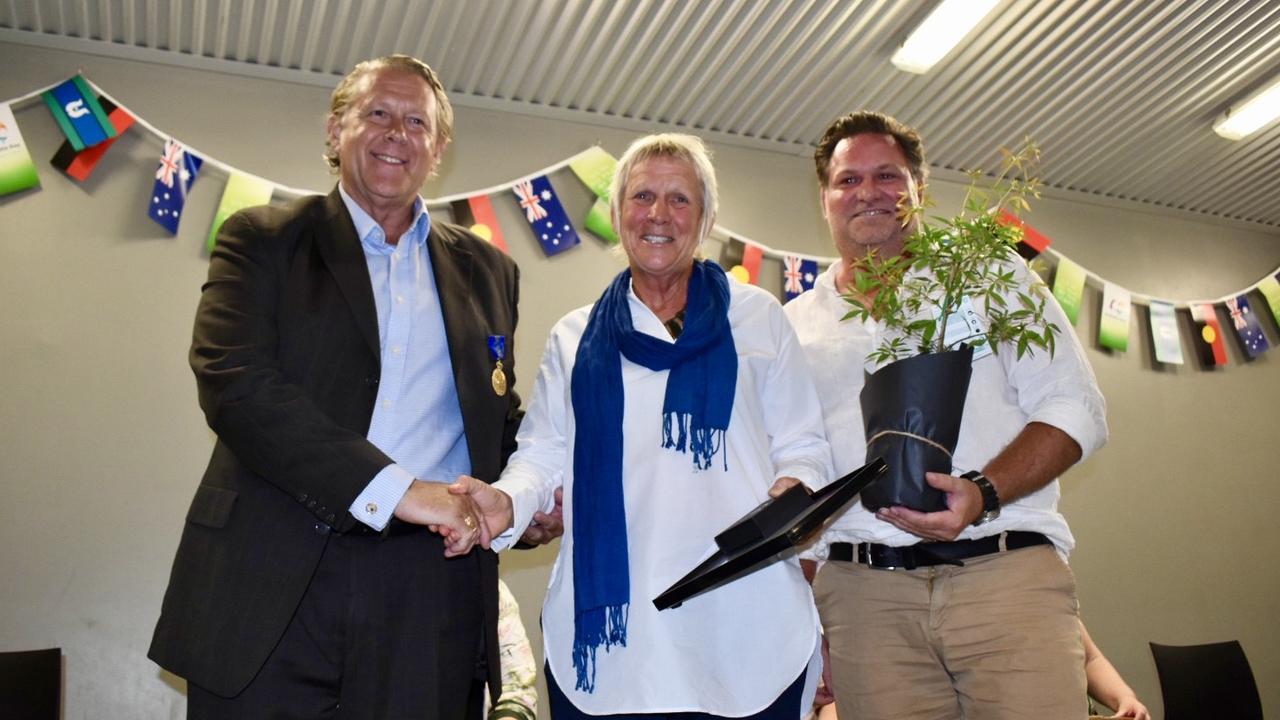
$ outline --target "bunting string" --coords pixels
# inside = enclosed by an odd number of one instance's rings
[[[607,177],[616,161],[598,146],[592,146],[563,160],[526,175],[485,188],[424,200],[429,208],[445,208],[456,214],[460,203],[514,192],[526,205],[541,207],[543,202],[554,211],[560,206],[547,176],[569,167],[598,198],[585,227],[606,242],[617,242],[608,226],[607,209]],[[1239,298],[1254,291],[1263,293],[1270,301],[1277,296],[1280,266],[1265,274],[1249,286],[1216,298],[1173,300],[1150,294],[1130,291],[1112,282],[1097,272],[1081,267],[1056,248],[1048,247],[1048,240],[1039,236],[1046,246],[1037,248],[1037,257],[1049,259],[1058,266],[1083,275],[1085,286],[1123,294],[1124,302],[1161,306],[1161,313],[1167,305],[1200,313],[1205,306],[1221,307],[1241,329],[1239,314],[1250,309]],[[750,257],[752,283],[757,281],[759,257],[769,258],[781,264],[788,300],[797,290],[803,268],[804,287],[811,286],[815,274],[811,264],[826,267],[837,261],[837,257],[806,254],[771,247],[722,224],[715,224],[710,235],[736,253],[735,257]],[[240,179],[286,198],[294,198],[317,193],[312,190],[287,186],[241,171],[196,148],[185,146],[186,152],[202,159],[205,169],[213,168],[231,180]],[[533,223],[544,218],[530,218],[531,228],[549,255],[574,247],[578,244],[572,225],[561,216],[558,227],[541,228]],[[134,121],[162,146],[178,140],[131,111],[99,86],[80,75],[90,89],[133,117]],[[55,83],[3,101],[12,109],[37,101],[63,83]],[[541,186],[541,191],[527,198],[518,191]],[[1127,305],[1120,313],[1127,325]],[[1274,300],[1273,312],[1280,313]],[[494,222],[491,218],[480,224]]]

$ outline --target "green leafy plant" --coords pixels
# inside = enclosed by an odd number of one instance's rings
[[[986,315],[986,331],[963,341],[976,348],[988,344],[997,353],[1002,345],[1013,345],[1019,358],[1038,349],[1053,355],[1058,327],[1043,316],[1048,294],[1039,277],[1028,292],[1019,290],[1012,263],[1021,261],[1015,250],[1024,230],[1018,225],[1000,220],[1003,213],[1016,215],[1029,209],[1028,198],[1039,198],[1038,148],[1030,139],[1014,152],[1002,148],[1000,170],[994,178],[984,177],[981,170],[972,171],[961,210],[955,217],[924,218],[927,205],[914,204],[903,198],[899,216],[904,225],[915,220],[918,229],[905,239],[902,253],[892,257],[870,256],[853,271],[851,290],[844,297],[851,307],[844,319],[878,319],[889,329],[885,340],[867,356],[878,365],[918,354],[936,353],[956,349],[947,345],[944,330],[967,298]]]

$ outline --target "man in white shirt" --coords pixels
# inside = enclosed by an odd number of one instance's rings
[[[870,512],[859,501],[832,525],[812,553],[825,561],[813,583],[830,650],[838,714],[860,719],[1025,717],[1058,718],[1084,716],[1084,652],[1078,628],[1074,581],[1064,559],[1075,543],[1058,509],[1058,475],[1106,442],[1105,407],[1091,370],[1073,333],[1064,333],[1053,356],[1043,352],[1018,358],[1012,349],[975,359],[951,475],[928,472],[926,482],[946,494],[946,510],[924,513],[897,506]],[[844,320],[854,270],[872,253],[882,258],[898,255],[915,226],[899,221],[899,201],[917,199],[928,173],[919,134],[890,117],[861,111],[838,119],[828,128],[815,153],[822,209],[841,259],[819,277],[814,289],[785,305],[813,371],[838,476],[867,462],[860,396],[868,354],[880,341],[885,328],[875,321]],[[1058,305],[1049,299],[1045,316],[1060,327],[1069,327]],[[1022,262],[1014,268],[1024,292],[1033,278]]]

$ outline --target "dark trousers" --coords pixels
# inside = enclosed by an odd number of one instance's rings
[[[544,664],[544,673],[548,690],[550,714],[553,720],[588,720],[603,717],[613,720],[718,720],[723,716],[697,712],[590,715],[583,712],[573,705],[561,690],[548,665]],[[807,667],[792,684],[783,691],[776,701],[760,712],[733,720],[796,720],[802,716],[801,705],[807,671]]]
[[[440,538],[426,531],[383,539],[375,536],[334,536],[330,540],[308,590],[280,642],[250,685],[235,698],[222,698],[192,684],[188,689],[188,720],[379,720],[410,719],[473,720],[482,716],[484,685],[483,617],[478,564],[473,555],[445,560]]]

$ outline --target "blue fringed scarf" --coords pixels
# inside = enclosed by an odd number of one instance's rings
[[[632,271],[626,269],[615,278],[592,309],[576,355],[571,378],[571,398],[575,418],[573,544],[575,615],[573,655],[577,690],[595,691],[595,654],[599,646],[626,645],[630,594],[626,521],[623,494],[623,441],[624,391],[622,386],[621,357],[652,370],[670,370],[662,409],[663,447],[690,453],[695,468],[707,469],[716,453],[721,451],[733,404],[737,373],[736,350],[728,321],[729,289],[725,271],[712,261],[694,262],[687,295],[684,328],[675,344],[634,330],[628,299]]]

